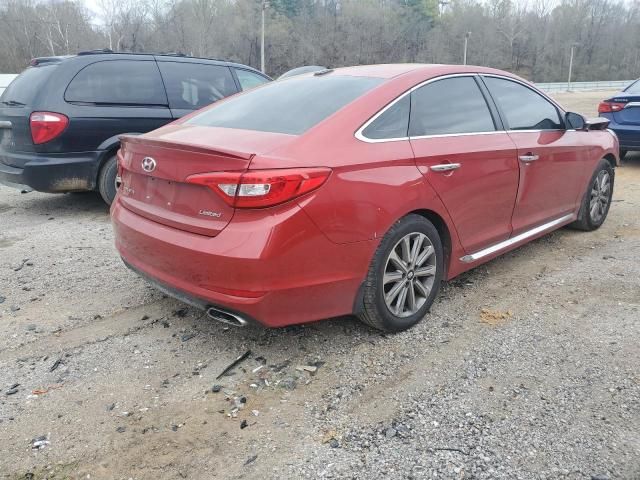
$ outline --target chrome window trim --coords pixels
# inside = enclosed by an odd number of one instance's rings
[[[514,82],[519,84],[531,90],[541,96],[548,101],[557,108],[560,112],[565,114],[567,113],[555,100],[548,96],[543,92],[539,90],[533,85],[524,82],[524,81],[511,77],[498,74],[486,73],[480,73],[479,76],[484,77],[490,77],[497,78]],[[559,115],[561,118],[562,120],[562,115]]]
[[[562,119],[561,113],[566,113],[564,109],[552,99],[545,94],[534,87],[518,79],[503,75],[487,73],[460,73],[456,74],[448,74],[428,79],[414,86],[394,99],[375,114],[356,131],[354,135],[356,139],[366,143],[381,143],[436,138],[440,138],[464,136],[514,133],[568,132],[568,129],[539,129],[517,130],[508,129],[480,132],[472,132],[413,136],[379,139],[371,139],[365,136],[362,132],[381,115],[398,102],[414,91],[424,86],[433,82],[450,78],[465,77],[492,77],[512,81],[519,84],[528,89],[541,96],[559,110],[559,117]]]
[[[393,100],[376,113],[355,132],[355,138],[366,143],[379,143],[401,141],[422,138],[433,138],[447,136],[473,135],[485,133],[504,133],[504,130],[498,130],[490,132],[476,132],[449,134],[438,134],[426,136],[414,137],[409,136],[385,139],[371,139],[363,135],[363,131],[380,116],[395,104],[414,91],[430,83],[450,78],[467,77],[475,78],[479,75],[476,73],[458,73],[456,74],[448,74],[428,79],[412,87]],[[483,96],[485,95],[480,91]]]
[[[574,218],[574,214],[568,214],[559,218],[524,232],[518,235],[479,251],[472,254],[466,255],[460,258],[461,261],[465,263],[471,263],[487,256],[505,249],[521,241],[525,240],[542,232],[549,231],[553,228],[571,220]]]
[[[407,137],[411,140],[416,140],[434,138],[459,137],[462,136],[488,135],[499,134],[504,134],[508,132],[504,130],[493,130],[495,131],[477,132],[460,133],[444,134],[440,134],[426,135]]]
[[[636,102],[638,101],[634,102],[630,102],[626,103],[624,109],[631,107],[640,107],[640,102]]]

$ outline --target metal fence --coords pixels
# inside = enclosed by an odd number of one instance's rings
[[[625,80],[621,81],[602,81],[580,82],[571,82],[570,84],[566,82],[546,83],[537,83],[536,86],[543,91],[550,93],[573,91],[587,91],[610,90],[622,90],[631,83],[634,81],[632,80]]]

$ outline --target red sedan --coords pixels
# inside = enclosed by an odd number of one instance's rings
[[[589,122],[579,115],[567,112],[529,83],[506,72],[487,68],[437,65],[380,65],[325,70],[276,82],[230,98],[145,135],[124,137],[119,155],[120,188],[112,209],[117,248],[126,264],[165,291],[208,312],[212,318],[237,325],[256,322],[271,328],[353,313],[372,326],[389,332],[409,328],[426,316],[442,282],[551,231],[569,224],[586,231],[600,227],[609,211],[619,144],[603,118]]]

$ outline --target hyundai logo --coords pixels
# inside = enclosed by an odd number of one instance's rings
[[[151,157],[144,157],[142,161],[142,166],[143,170],[147,172],[151,172],[155,170],[157,164],[156,163],[155,159]]]

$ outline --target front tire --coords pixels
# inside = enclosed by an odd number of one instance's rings
[[[117,190],[116,180],[117,174],[117,159],[115,155],[106,160],[100,171],[98,179],[98,190],[102,198],[107,205],[111,205],[115,197]]]
[[[432,223],[423,217],[415,214],[410,214],[396,222],[383,238],[374,256],[364,285],[363,308],[358,317],[365,323],[377,329],[387,332],[397,332],[410,328],[421,320],[429,310],[439,290],[443,275],[444,263],[442,243],[437,230]]]
[[[601,159],[594,172],[588,185],[587,191],[584,195],[578,218],[571,226],[574,228],[585,231],[593,231],[600,227],[604,222],[606,218],[611,204],[614,182],[614,170],[611,164],[605,159]]]

